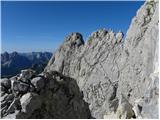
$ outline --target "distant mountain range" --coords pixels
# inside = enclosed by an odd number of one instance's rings
[[[2,79],[4,77],[10,77],[15,75],[21,72],[20,71],[20,70],[25,69],[31,68],[35,70],[36,70],[37,73],[42,72],[44,68],[48,62],[52,55],[52,53],[48,52],[39,52],[23,53],[13,52],[11,53],[5,52],[1,54],[1,75]]]

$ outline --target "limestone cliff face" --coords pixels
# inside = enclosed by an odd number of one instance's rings
[[[158,1],[148,1],[138,10],[137,14],[133,19],[129,29],[127,33],[124,45],[124,55],[122,59],[124,59],[123,68],[120,75],[118,89],[118,94],[122,93],[126,96],[128,100],[132,105],[137,104],[137,100],[144,101],[144,103],[139,103],[139,106],[143,107],[140,111],[142,115],[141,117],[144,118],[158,118],[158,97],[159,93],[158,82],[158,53],[159,31],[158,27],[159,23],[158,12]]]
[[[73,33],[66,37],[66,38],[64,42],[55,53],[52,57],[47,66],[45,70],[46,71],[51,71],[55,70],[60,72],[64,74],[65,75],[75,74],[75,70],[72,70],[73,67],[71,67],[76,65],[76,59],[81,49],[84,44],[84,42],[81,34],[79,33]],[[74,60],[74,64],[73,62]]]
[[[45,71],[50,71],[54,70],[59,67],[58,71],[75,79],[76,79],[80,88],[83,92],[85,101],[89,103],[91,112],[93,117],[98,118],[103,118],[104,115],[112,113],[117,117],[114,118],[130,118],[134,117],[151,118],[158,118],[158,90],[158,79],[155,74],[158,74],[158,69],[154,67],[158,66],[158,26],[159,22],[158,17],[158,1],[148,1],[137,11],[137,15],[133,18],[125,39],[123,40],[123,33],[120,32],[116,34],[112,31],[108,31],[104,29],[99,30],[93,33],[85,44],[81,44],[78,46],[76,44],[68,49],[65,41],[60,48],[66,51],[73,51],[71,52],[61,52],[58,50],[50,61]],[[79,34],[73,32],[72,36],[73,37],[69,36],[70,40],[67,38],[69,44],[73,45],[72,42],[77,42],[77,37]],[[78,37],[79,43],[84,43],[82,37]],[[131,112],[127,113],[120,111],[123,109],[125,109]],[[65,61],[60,64],[55,61]],[[146,99],[151,102],[145,103]],[[137,101],[144,101],[138,104]],[[62,53],[64,57],[59,57]],[[136,107],[139,106],[140,110]],[[131,106],[126,108],[125,106]],[[154,110],[154,115],[152,111],[152,110]]]
[[[65,41],[60,49],[66,50],[67,52],[63,52],[59,53],[59,49],[50,61],[48,65],[45,70],[45,71],[49,71],[54,70],[60,66],[64,66],[59,69],[57,69],[57,70],[62,73],[76,79],[80,88],[83,92],[84,96],[84,98],[90,105],[90,109],[92,113],[92,116],[97,118],[101,118],[108,108],[110,102],[114,99],[116,95],[117,83],[119,76],[120,73],[119,68],[119,59],[117,59],[121,56],[122,46],[122,39],[123,35],[120,31],[116,36],[112,31],[108,31],[104,29],[102,29],[98,31],[93,33],[89,38],[88,42],[85,44],[78,47],[75,43],[72,51],[72,47],[68,50],[67,49],[68,47]],[[71,37],[70,42],[70,46],[72,43],[72,41],[77,41],[76,37]],[[62,64],[56,63],[56,59],[59,63],[59,61],[66,61]],[[70,49],[72,53],[73,54],[67,54]],[[59,55],[63,55],[65,59],[59,57]],[[76,35],[78,36],[80,34],[74,33],[72,35]],[[81,40],[78,41],[82,41],[82,38]]]
[[[124,69],[121,71],[119,87],[122,91],[125,90],[124,92],[128,91],[132,91],[130,98],[134,101],[135,97],[144,94],[144,88],[147,88],[145,83],[149,80],[147,80],[150,74],[154,72],[155,68],[155,64],[154,66],[155,60],[153,60],[157,57],[159,57],[155,53],[158,48],[157,44],[158,44],[158,17],[158,3],[154,2],[146,2],[138,11],[136,17],[134,17],[127,33],[124,45],[124,52],[123,57],[124,61],[123,65]],[[137,87],[134,90],[133,87]],[[129,74],[127,76],[126,72],[127,73]],[[134,96],[133,98],[131,97]]]

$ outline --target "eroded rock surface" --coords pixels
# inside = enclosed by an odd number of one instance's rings
[[[143,104],[139,104],[139,110],[141,113],[140,117],[145,118],[158,118],[158,103],[159,89],[158,84],[159,86],[158,80],[159,82],[158,73],[159,75],[158,64],[158,53],[159,45],[158,47],[159,38],[159,34],[158,36],[159,31],[158,27],[159,23],[158,15],[158,1],[147,1],[138,11],[136,17],[133,18],[131,25],[127,33],[126,40],[125,39],[124,50],[128,53],[123,55],[128,57],[124,57],[121,59],[124,59],[123,68],[124,68],[121,72],[119,80],[118,90],[117,96],[122,93],[127,97],[129,101],[132,105],[137,104],[136,101],[141,100],[139,101],[143,101]]]
[[[73,37],[69,36],[62,45],[52,58],[49,63],[45,70],[46,71],[54,71],[55,69],[56,68],[60,68],[55,70],[57,70],[65,75],[72,77],[76,79],[80,88],[83,92],[84,94],[84,98],[90,105],[90,109],[92,113],[93,116],[97,118],[102,118],[103,114],[106,112],[106,108],[108,107],[110,102],[114,99],[116,95],[117,83],[120,71],[119,70],[118,58],[121,56],[122,46],[121,41],[122,43],[123,35],[120,31],[116,36],[112,30],[108,31],[104,29],[100,30],[95,32],[90,36],[88,41],[86,44],[82,44],[78,48],[77,44],[75,44],[68,50],[67,49],[69,44],[70,45],[71,45],[73,41],[77,41],[75,35],[79,36],[79,34],[70,34],[75,37]],[[67,52],[59,51],[62,49],[67,50],[67,51]],[[69,50],[73,52],[69,52],[71,54],[67,54]],[[56,61],[63,61],[65,62],[58,62],[58,65]],[[83,40],[80,36],[81,40],[77,39],[80,41],[84,41]],[[64,57],[63,58],[59,57],[59,56],[63,55]],[[68,38],[71,38],[68,42]],[[85,42],[80,42],[83,43]]]
[[[62,45],[50,61],[45,71],[51,71],[56,69],[63,74],[71,77],[76,79],[80,88],[84,94],[84,100],[89,103],[89,106],[92,116],[96,118],[102,118],[107,113],[111,113],[113,108],[110,108],[110,104],[117,100],[120,101],[122,92],[133,110],[136,100],[143,99],[143,100],[148,99],[153,102],[146,103],[145,101],[143,105],[149,106],[153,105],[156,110],[153,114],[145,108],[139,105],[140,110],[142,118],[158,118],[158,110],[156,106],[158,106],[158,83],[155,76],[153,82],[150,76],[155,70],[154,66],[158,66],[158,57],[158,26],[159,22],[158,17],[158,1],[146,1],[142,6],[137,12],[136,16],[133,18],[125,39],[123,37],[123,33],[121,32],[115,33],[110,30],[101,29],[97,31],[92,33],[88,40],[85,44],[81,44],[79,47],[75,44],[72,44],[73,41],[78,41],[74,35],[79,36],[75,33],[71,34]],[[150,97],[145,97],[148,92],[146,91],[150,91],[151,93]],[[68,44],[73,46],[68,50]],[[135,112],[130,117],[136,117]],[[66,50],[67,52],[59,51],[62,49]],[[80,36],[81,40],[79,41],[84,41]],[[156,89],[154,93],[152,89]],[[115,112],[119,108],[115,108]],[[120,106],[120,102],[119,104],[115,106]],[[150,90],[147,90],[149,86]],[[57,62],[58,61],[64,61],[62,62]],[[146,112],[141,112],[144,110]]]
[[[1,112],[4,117],[11,118],[9,117],[18,118],[91,118],[91,116],[95,118],[119,118],[123,119],[130,118],[158,118],[158,114],[159,80],[158,76],[159,72],[158,67],[158,34],[159,32],[158,27],[159,23],[158,16],[158,1],[150,1],[146,1],[142,7],[137,12],[136,16],[133,18],[125,39],[124,40],[122,32],[115,33],[111,30],[101,29],[95,32],[93,32],[86,43],[84,43],[82,35],[79,33],[73,33],[68,36],[58,50],[54,54],[45,69],[43,73],[37,76],[32,72],[28,72],[33,75],[27,77],[26,75],[22,74],[9,79],[11,82],[11,88],[8,79],[4,86],[1,84],[2,92],[1,96],[2,101],[1,104],[2,108]],[[38,106],[33,104],[38,100]],[[34,109],[30,110],[32,105]]]

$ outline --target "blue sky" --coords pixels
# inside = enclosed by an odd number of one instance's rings
[[[27,1],[27,2],[22,1],[20,2],[1,2],[2,12],[2,32],[2,52],[6,51],[10,52],[15,51],[21,52],[42,51],[54,51],[63,41],[66,35],[72,32],[79,32],[83,35],[85,40],[86,40],[91,33],[101,28],[112,29],[116,32],[120,30],[126,33],[129,26],[132,18],[136,15],[136,12],[144,2],[140,1],[136,2],[136,1],[123,1],[89,2],[82,1],[80,2],[73,1],[69,2],[60,1],[58,2],[54,1],[42,2],[32,2]]]

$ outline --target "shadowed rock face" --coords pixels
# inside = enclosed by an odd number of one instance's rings
[[[51,72],[43,73],[43,75],[37,76],[35,77],[31,76],[28,80],[26,76],[17,77],[14,81],[13,79],[3,80],[2,83],[2,87],[5,87],[6,91],[2,89],[1,100],[1,109],[2,107],[1,114],[3,118],[35,118],[91,118],[90,112],[88,106],[88,105],[83,99],[83,93],[81,92],[80,91],[78,86],[75,80],[69,77],[67,77],[58,72],[55,71]],[[6,83],[11,83],[11,87],[9,84]],[[30,73],[32,72],[28,72],[26,73]],[[26,77],[26,81],[24,81],[25,79]],[[23,77],[23,82],[22,80]]]

